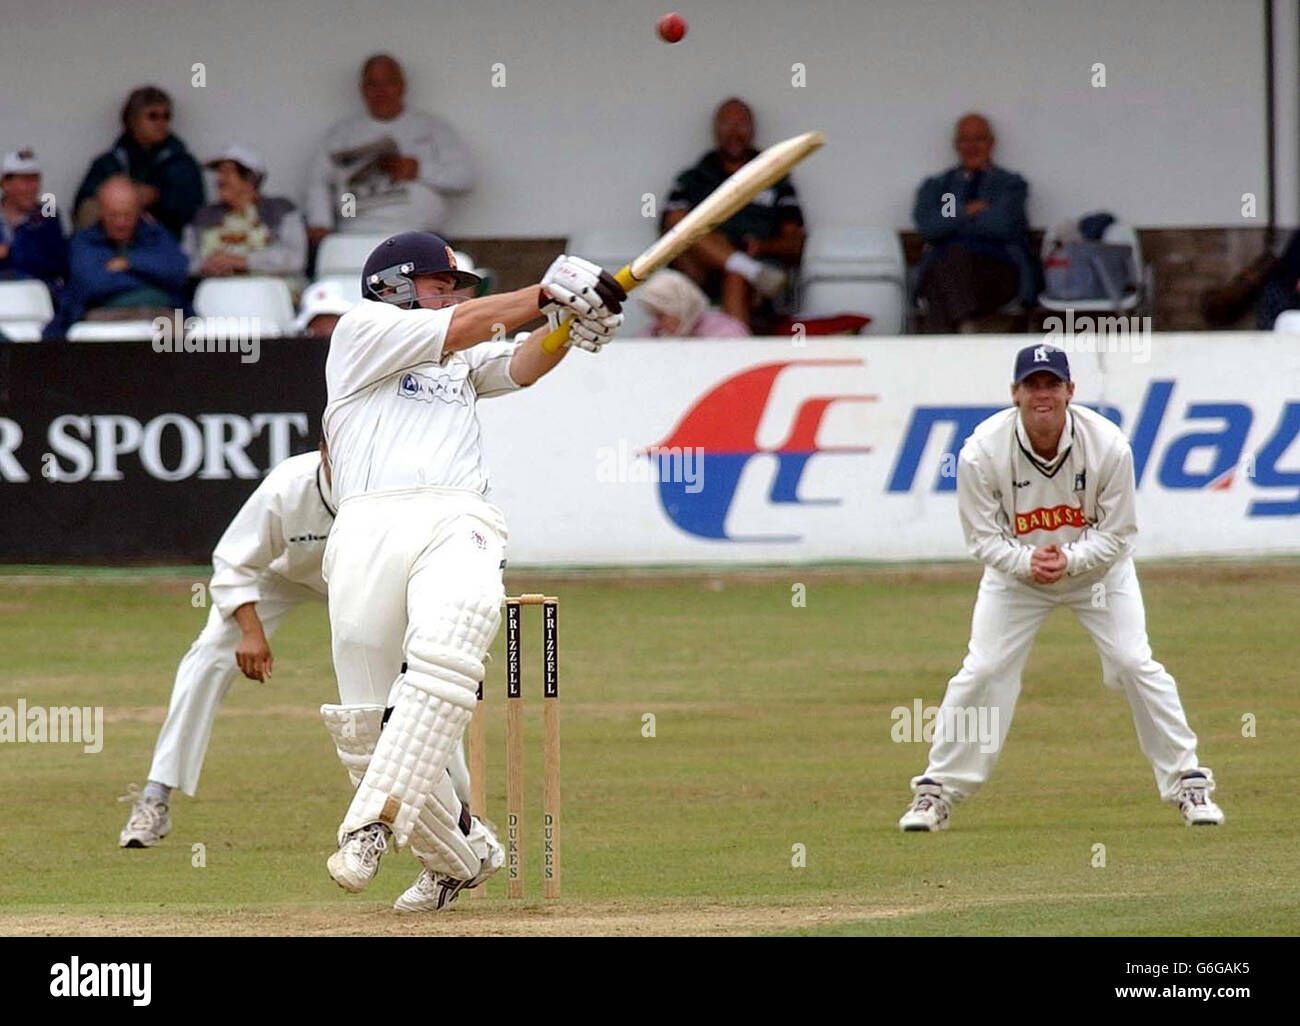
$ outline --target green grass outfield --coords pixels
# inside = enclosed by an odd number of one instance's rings
[[[0,934],[471,934],[478,933],[987,935],[1300,934],[1300,822],[1290,808],[1300,734],[1300,563],[1142,565],[1154,654],[1174,672],[1229,821],[1224,828],[1191,830],[1157,796],[1122,696],[1104,689],[1092,642],[1065,611],[1050,618],[1034,648],[1007,748],[990,785],[955,811],[953,830],[936,836],[898,833],[909,777],[924,768],[926,745],[891,742],[892,707],[937,703],[963,654],[978,570],[974,565],[620,574],[512,574],[510,591],[554,590],[561,596],[560,657],[563,733],[563,886],[560,903],[539,898],[536,826],[540,795],[540,618],[526,610],[524,648],[528,715],[526,850],[529,900],[509,902],[501,873],[481,901],[462,900],[441,916],[399,917],[388,906],[418,871],[409,853],[390,856],[364,896],[345,896],[323,871],[349,789],[315,709],[335,697],[324,605],[300,608],[273,641],[277,675],[269,686],[237,680],[218,721],[198,797],[173,800],[174,834],[152,851],[120,851],[115,841],[128,807],[115,801],[129,782],[142,783],[176,664],[208,612],[191,606],[191,588],[207,571],[0,571],[0,705],[104,705],[106,742],[98,755],[69,744],[0,744]],[[489,817],[504,818],[502,638],[489,677]],[[793,584],[807,585],[806,609],[791,606]],[[1257,737],[1242,737],[1242,715],[1255,715]],[[1106,867],[1092,867],[1095,844],[1105,844]],[[654,714],[656,737],[643,737],[643,715]],[[192,865],[194,844],[204,845],[206,867]],[[791,866],[796,844],[807,854],[805,867]]]

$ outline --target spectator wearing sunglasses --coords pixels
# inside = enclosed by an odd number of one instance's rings
[[[204,190],[201,170],[183,142],[171,133],[172,103],[167,93],[155,86],[144,86],[131,91],[122,110],[123,131],[111,148],[93,161],[78,190],[75,201],[75,220],[78,228],[89,227],[99,220],[95,197],[100,185],[109,178],[125,174],[134,182],[140,207],[178,239],[204,201]]]

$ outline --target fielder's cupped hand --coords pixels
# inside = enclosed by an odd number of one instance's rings
[[[1031,556],[1031,577],[1035,583],[1044,584],[1051,584],[1059,580],[1065,575],[1068,565],[1065,555],[1056,544],[1035,548]]]
[[[576,318],[585,317],[598,319],[620,314],[623,300],[627,298],[625,290],[612,275],[595,264],[575,256],[561,255],[551,265],[541,280],[542,296],[538,306],[548,314],[562,310],[569,312]]]

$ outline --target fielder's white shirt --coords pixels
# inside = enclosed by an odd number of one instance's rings
[[[214,573],[209,588],[214,605],[224,617],[230,617],[238,606],[260,600],[260,582],[268,572],[326,596],[328,590],[320,572],[327,537],[333,524],[335,505],[317,451],[287,458],[270,471],[230,523],[213,552]]]
[[[364,112],[332,125],[314,159],[307,190],[306,217],[308,226],[335,228],[342,231],[387,234],[420,229],[438,232],[446,219],[445,195],[467,191],[473,186],[474,172],[469,150],[457,132],[445,120],[406,109],[395,118],[384,122]],[[377,167],[377,160],[386,154],[414,157],[419,164],[415,181],[397,181]],[[340,217],[342,199],[346,194],[355,202],[355,216]]]
[[[970,553],[991,568],[1029,582],[1032,549],[1049,544],[1059,545],[1066,556],[1068,576],[1104,570],[1131,553],[1136,532],[1136,503],[1132,451],[1122,432],[1106,418],[1088,408],[1069,406],[1066,425],[1054,459],[1044,460],[1034,454],[1016,407],[1001,411],[979,424],[963,446],[958,463],[958,507]]]
[[[519,389],[508,371],[517,341],[488,341],[444,356],[442,346],[454,308],[406,310],[373,300],[364,300],[341,317],[332,335],[326,365],[327,403],[322,423],[330,452],[335,496],[339,503],[361,493],[432,487],[463,489],[486,495],[490,480],[483,456],[476,401]]]

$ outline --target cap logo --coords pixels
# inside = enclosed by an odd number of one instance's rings
[[[1034,350],[1034,362],[1037,363],[1050,362],[1046,347],[1039,347]]]
[[[456,269],[457,265],[454,252],[450,246],[445,246],[449,269]]]

